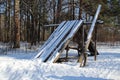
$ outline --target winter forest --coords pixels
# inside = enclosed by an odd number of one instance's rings
[[[99,80],[112,79],[119,80],[120,68],[119,70],[120,64],[120,0],[0,0],[0,69],[0,78],[3,80]],[[69,50],[70,47],[67,44],[69,39],[65,38],[68,36],[64,36],[60,43],[59,43],[57,47],[57,42],[60,40],[59,37],[56,39],[48,38],[57,31],[58,26],[62,25],[63,21],[72,21],[75,20],[83,20],[83,25],[86,30],[83,34],[79,33],[83,28],[77,32],[77,39],[75,35],[75,40],[78,41],[77,47],[71,48],[77,50]],[[84,43],[86,35],[89,33],[89,29],[92,22],[94,18],[97,8],[99,4],[102,6],[95,26],[96,27],[94,31],[91,39],[89,44],[91,45],[86,50],[86,52],[90,51],[95,52],[95,57],[98,50],[99,55],[98,55],[98,60],[94,61],[94,58],[88,56],[87,65],[85,68],[80,68],[78,60],[80,56],[79,51],[82,55],[82,51],[80,44],[82,44],[82,48],[87,44]],[[54,53],[62,53],[60,59],[60,63],[50,63],[50,59],[57,56],[50,57],[52,54],[49,55],[50,58],[47,57],[43,62],[41,61],[46,55],[41,55],[49,52]],[[38,57],[41,56],[41,60],[33,58],[39,53]],[[61,45],[63,48],[58,49]],[[68,54],[71,57],[68,59]],[[95,48],[92,49],[93,44]],[[57,36],[62,33],[61,31]],[[64,40],[68,40],[65,43]],[[55,43],[55,46],[51,45]],[[52,50],[52,49],[53,47],[56,47]],[[78,55],[76,54],[78,50]],[[97,23],[98,22],[103,22],[101,23]],[[67,22],[65,23],[67,26]],[[82,40],[80,39],[82,36]],[[72,42],[72,46],[74,45]],[[22,64],[19,66],[17,65]],[[62,58],[65,57],[65,59]],[[51,39],[51,43],[50,40]]]
[[[43,0],[45,1],[37,0],[32,1],[30,0],[1,0],[0,3],[0,41],[6,43],[11,43],[9,44],[13,47],[11,48],[19,48],[20,46],[20,41],[26,41],[32,45],[36,45],[34,44],[39,43],[42,41],[46,40],[50,34],[54,31],[55,27],[44,27],[44,25],[53,24],[58,24],[63,21],[66,20],[73,20],[84,19],[87,21],[89,21],[92,15],[93,17],[98,4],[102,4],[102,10],[99,19],[105,22],[104,23],[103,25],[98,25],[98,41],[103,42],[115,42],[120,40],[119,33],[120,35],[120,29],[119,25],[120,21],[120,1],[118,0],[106,1],[108,0]]]

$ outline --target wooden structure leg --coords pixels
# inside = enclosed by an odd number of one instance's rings
[[[87,53],[82,53],[80,56],[79,60],[80,66],[81,67],[82,67],[86,66],[87,60]]]
[[[67,45],[66,50],[66,61],[68,59],[68,55],[69,47]]]

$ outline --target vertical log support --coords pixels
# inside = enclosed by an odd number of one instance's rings
[[[87,35],[85,35],[85,33],[84,24],[82,27],[82,49],[81,54],[79,59],[80,65],[80,67],[82,67],[86,65],[87,58],[87,54],[85,48],[85,37],[87,37]]]
[[[95,24],[96,22],[101,9],[101,5],[99,5],[95,15],[91,26],[87,36],[87,40],[85,41],[85,45],[82,51],[82,53],[80,57],[79,62],[81,63],[80,66],[81,67],[86,65],[87,57],[87,53],[86,53],[90,43],[92,36],[93,31],[95,27]]]
[[[68,58],[68,55],[69,47],[67,45],[66,50],[66,62]]]
[[[96,24],[95,31],[95,54],[94,59],[96,62],[97,54],[97,26]]]

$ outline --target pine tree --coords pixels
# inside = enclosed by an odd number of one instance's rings
[[[19,48],[20,46],[20,15],[19,17],[20,12],[19,3],[20,1],[19,0],[15,0],[15,5],[14,3],[15,7],[15,16],[14,14],[15,18],[15,36],[14,40],[15,38],[14,43],[14,48]]]

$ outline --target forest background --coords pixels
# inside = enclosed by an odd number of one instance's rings
[[[97,25],[98,30],[97,31],[97,41],[100,42],[108,42],[112,43],[120,41],[120,0],[0,0],[0,42],[7,43],[13,48],[18,48],[20,47],[20,43],[21,41],[25,41],[31,45],[36,45],[36,44],[46,40],[49,36],[55,29],[57,27],[45,27],[45,25],[54,24],[58,24],[65,20],[77,20],[82,19],[87,22],[91,21],[99,4],[103,5],[102,6],[102,9],[100,14],[99,16],[99,20],[104,22],[103,24]]]

